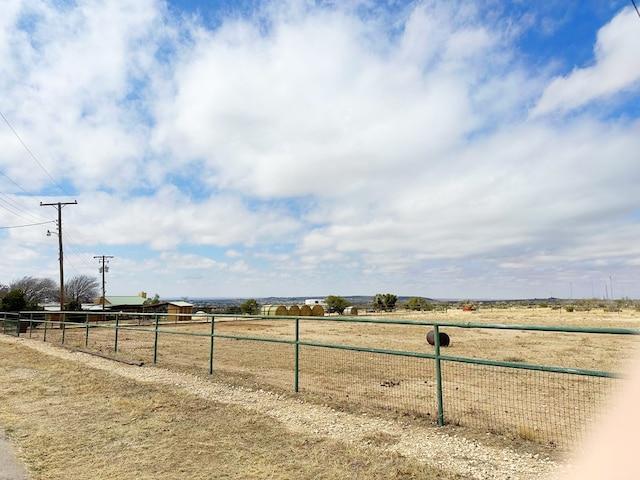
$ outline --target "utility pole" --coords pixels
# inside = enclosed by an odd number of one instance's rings
[[[94,256],[94,258],[100,259],[100,262],[102,265],[99,271],[102,275],[102,310],[105,311],[105,274],[108,270],[109,267],[105,265],[109,263],[107,259],[115,257],[111,256],[102,255],[100,256]]]
[[[59,292],[60,312],[62,312],[64,308],[64,278],[63,255],[62,232],[62,208],[66,205],[77,205],[77,200],[72,202],[66,202],[46,203],[40,202],[40,206],[52,206],[57,207],[58,215],[58,219],[57,223],[58,229],[59,258],[60,294]],[[48,236],[52,233],[48,231]]]
[[[611,297],[612,301],[614,299],[613,288],[612,282],[612,278],[613,277],[609,276],[610,284],[610,289]]]

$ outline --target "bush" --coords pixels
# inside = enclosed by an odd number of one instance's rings
[[[0,306],[2,311],[9,312],[18,312],[26,309],[27,303],[24,293],[18,289],[12,290],[3,297]]]
[[[258,303],[255,299],[250,299],[242,303],[240,307],[240,311],[244,314],[253,315],[258,313],[260,307]]]
[[[409,298],[406,304],[406,308],[409,310],[416,311],[426,310],[428,305],[428,303],[424,298],[420,297],[412,297],[410,298]]]
[[[350,306],[350,304],[345,298],[338,296],[330,295],[326,299],[326,303],[330,314],[331,313],[337,313],[342,314],[346,307]]]

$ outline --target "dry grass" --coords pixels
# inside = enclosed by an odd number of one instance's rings
[[[166,386],[143,384],[74,363],[41,355],[25,347],[0,342],[0,422],[26,462],[33,480],[70,478],[77,479],[183,479],[346,478],[377,479],[400,478],[428,478],[450,480],[460,477],[397,455],[383,455],[378,448],[394,440],[381,435],[370,439],[371,446],[344,443],[318,436],[293,433],[274,420],[239,407],[205,400]]]
[[[504,435],[514,440],[522,438],[556,446],[572,447],[584,437],[583,432],[597,416],[615,387],[614,380],[552,374],[446,362],[443,366],[445,415],[449,423]],[[434,424],[437,414],[433,360],[309,347],[300,348],[300,395],[343,410],[371,412]],[[637,338],[629,336],[459,328],[443,328],[451,338],[451,347],[441,350],[444,355],[595,370],[624,371],[635,350]],[[294,346],[287,344],[215,338],[213,380],[291,392],[294,380]],[[383,318],[449,322],[469,322],[483,324],[550,325],[639,328],[640,314],[634,310],[612,313],[600,311],[582,312],[522,308],[518,309],[434,312],[386,314]],[[304,320],[299,328],[302,341],[347,345],[413,352],[432,352],[433,348],[425,342],[428,326],[366,324]],[[158,364],[167,368],[201,375],[209,370],[209,338],[161,333],[159,339]],[[295,328],[293,320],[216,321],[216,334],[294,340]],[[153,357],[153,333],[121,330],[118,353],[122,358],[150,363]],[[90,329],[88,348],[113,354],[114,330]],[[210,333],[211,324],[170,325],[161,328],[176,332]],[[83,347],[85,330],[66,329],[66,343]],[[48,331],[48,341],[60,340],[60,330]],[[33,335],[37,338],[43,334],[39,329]]]

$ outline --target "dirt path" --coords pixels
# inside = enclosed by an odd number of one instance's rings
[[[17,459],[9,440],[0,432],[0,480],[27,480],[28,476],[25,468]]]
[[[431,464],[437,465],[470,479],[490,479],[501,480],[557,478],[564,465],[547,458],[542,458],[536,454],[516,452],[512,449],[485,445],[480,442],[449,434],[432,427],[418,427],[364,415],[357,415],[341,412],[263,390],[253,390],[204,381],[199,376],[177,373],[153,366],[136,367],[78,352],[74,352],[39,341],[2,336],[0,341],[21,344],[47,355],[73,361],[144,383],[171,385],[193,395],[223,403],[242,406],[278,420],[292,431],[321,435],[350,443],[367,443],[377,436],[387,434],[401,440],[381,448],[381,454],[395,452]]]

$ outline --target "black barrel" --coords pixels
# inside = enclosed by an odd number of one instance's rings
[[[439,338],[440,346],[444,347],[448,347],[450,344],[450,338],[446,333],[442,332],[439,333]],[[428,343],[431,345],[434,345],[434,334],[434,330],[430,330],[427,334],[426,338]]]

